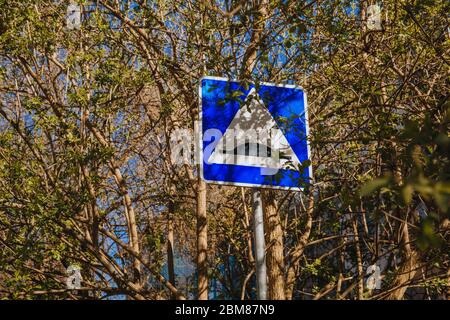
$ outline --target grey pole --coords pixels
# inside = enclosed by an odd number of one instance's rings
[[[265,245],[264,232],[263,213],[263,209],[261,196],[261,192],[258,188],[253,188],[252,193],[253,208],[254,222],[254,232],[255,244],[254,242],[256,261],[256,268],[257,290],[257,300],[267,300],[267,274],[265,256]]]

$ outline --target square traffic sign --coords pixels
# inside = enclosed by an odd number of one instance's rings
[[[293,85],[276,85],[268,83],[246,84],[217,77],[203,77],[200,82],[200,119],[199,138],[201,170],[202,177],[206,182],[238,186],[275,188],[279,189],[300,190],[312,176],[312,170],[310,164],[310,151],[308,143],[307,100],[303,89]]]

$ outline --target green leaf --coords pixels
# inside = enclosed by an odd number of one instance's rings
[[[436,248],[440,247],[442,245],[442,241],[439,237],[436,232],[434,223],[432,219],[431,218],[427,218],[422,222],[420,235],[419,236],[417,242],[418,245],[421,250],[424,251],[430,247],[430,246]]]
[[[412,185],[410,184],[406,184],[402,189],[401,191],[403,199],[406,204],[410,204],[412,199],[412,194],[414,190]]]
[[[387,185],[390,181],[390,176],[385,176],[383,177],[377,178],[363,185],[360,190],[360,195],[363,197],[369,195],[373,192]]]

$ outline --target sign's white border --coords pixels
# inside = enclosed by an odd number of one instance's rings
[[[208,183],[223,185],[239,186],[244,187],[255,187],[271,189],[278,189],[294,191],[302,191],[304,188],[296,187],[290,187],[267,185],[238,182],[217,181],[205,179],[203,172],[204,163],[203,156],[203,139],[202,116],[202,80],[206,79],[209,80],[214,80],[232,82],[242,82],[240,81],[223,77],[209,76],[203,76],[199,82],[199,112],[198,139],[197,144],[198,142],[200,169],[200,175],[201,179]],[[301,89],[303,92],[306,131],[307,137],[307,155],[309,160],[311,160],[311,155],[309,139],[309,123],[306,93],[302,87],[289,84],[277,84],[265,82],[260,82],[261,85],[268,86],[291,88]],[[312,180],[312,164],[309,167],[309,176]]]

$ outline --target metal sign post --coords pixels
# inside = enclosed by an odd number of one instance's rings
[[[257,300],[267,300],[267,274],[265,256],[265,245],[264,230],[263,209],[261,196],[261,192],[258,188],[253,188],[252,192],[254,227],[254,235],[255,241],[254,245],[255,249],[256,271],[257,287]]]

